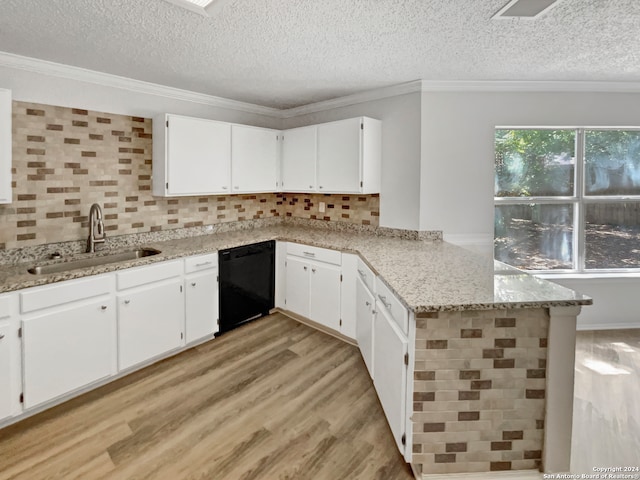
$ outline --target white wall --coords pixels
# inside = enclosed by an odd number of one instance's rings
[[[415,230],[419,229],[420,215],[420,171],[421,155],[420,151],[421,137],[421,94],[417,92],[357,104],[325,111],[292,117],[284,120],[283,128],[291,128],[361,116],[368,116],[382,121],[382,181],[380,201],[380,226]]]
[[[487,92],[460,93],[422,92],[422,152],[420,230],[444,230],[445,240],[479,250],[490,250],[493,237],[493,191],[494,127],[499,126],[640,126],[640,94],[626,93],[543,93],[511,92],[507,93]],[[579,327],[607,324],[614,326],[638,324],[634,311],[640,311],[640,296],[636,293],[640,285],[640,278],[626,279],[598,279],[568,280],[558,282],[594,297],[594,306],[584,308],[579,320]]]
[[[158,95],[82,81],[4,66],[0,66],[0,87],[12,90],[13,100],[84,109],[102,112],[151,118],[158,113],[173,113],[272,128],[280,128],[281,118],[251,113]]]

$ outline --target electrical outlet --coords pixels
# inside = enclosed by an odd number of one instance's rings
[[[319,211],[320,213],[324,213],[325,211],[325,202],[319,202]]]

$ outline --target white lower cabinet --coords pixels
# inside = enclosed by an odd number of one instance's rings
[[[395,440],[400,452],[404,454],[406,440],[405,417],[407,382],[407,368],[408,342],[406,337],[381,303],[377,301],[373,332],[373,375],[374,385]]]
[[[285,305],[286,309],[333,330],[340,331],[341,323],[341,253],[337,251],[291,243],[287,243],[286,272],[286,286]]]
[[[290,256],[288,256],[286,262],[286,283],[285,308],[292,312],[310,319],[310,265],[308,261]]]
[[[375,301],[373,295],[359,277],[356,281],[356,339],[363,359],[371,377],[374,378],[373,335],[373,326],[375,315]]]
[[[49,312],[23,319],[22,327],[24,407],[28,409],[83,387],[112,375],[115,356],[114,342],[116,313],[113,299],[106,296],[86,302],[75,302]]]
[[[340,267],[330,265],[310,264],[310,272],[309,318],[316,322],[333,330],[340,331],[341,315],[341,272]]]
[[[184,281],[185,301],[185,339],[188,344],[207,338],[218,332],[219,304],[218,259],[218,253],[213,253],[186,258],[184,264],[186,276]]]
[[[119,293],[117,297],[118,311],[118,323],[119,369],[123,370],[144,362],[180,347],[183,343],[184,301],[182,279],[176,278]]]
[[[358,256],[354,254],[342,253],[342,271],[341,292],[340,296],[341,300],[340,332],[345,336],[354,340],[356,339],[356,306],[356,286],[357,276]]]
[[[4,386],[0,391],[0,420],[8,417],[12,415],[12,400],[11,375],[12,363],[10,343],[10,333],[11,331],[9,322],[0,320],[0,366],[0,384]]]

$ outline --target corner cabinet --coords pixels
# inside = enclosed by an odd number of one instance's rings
[[[279,186],[278,176],[279,142],[280,132],[276,130],[240,125],[231,125],[231,167],[232,193],[259,192],[273,192],[278,190]]]
[[[12,164],[12,103],[10,90],[0,89],[0,204],[12,203],[12,176],[11,172]]]
[[[153,118],[153,195],[166,197],[197,195],[226,194],[230,193],[231,173],[231,124],[223,122],[166,114]]]
[[[287,130],[282,133],[282,189],[287,192],[316,192],[316,187],[317,139],[317,126],[309,126]]]

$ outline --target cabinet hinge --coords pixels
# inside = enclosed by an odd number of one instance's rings
[[[167,119],[166,124],[167,129],[169,127],[169,123]]]
[[[21,326],[18,330],[18,337],[21,338],[22,338],[22,328]]]
[[[19,402],[22,403],[24,403],[24,395],[25,394],[21,393],[19,398]]]
[[[364,123],[361,123],[361,130],[365,129],[364,128]]]
[[[181,341],[184,337],[184,335],[182,331],[180,335]]]
[[[339,325],[342,326],[342,319],[339,320]]]
[[[285,298],[284,303],[286,306],[287,301]]]
[[[410,354],[406,353],[404,355],[404,364],[408,366],[409,364],[409,355]]]
[[[168,191],[168,182],[166,182],[166,188]]]
[[[180,285],[180,290],[181,294],[183,291],[183,287],[184,286]]]
[[[343,280],[343,276],[341,273],[340,278],[340,282],[344,281]]]
[[[360,186],[362,189],[363,185],[363,181],[360,181]]]
[[[401,438],[401,441],[402,445],[406,445],[406,434],[403,434]]]

